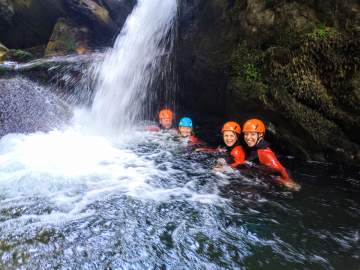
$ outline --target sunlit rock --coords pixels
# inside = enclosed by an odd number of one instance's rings
[[[80,26],[68,19],[60,18],[56,24],[50,39],[47,45],[45,52],[45,56],[58,55],[64,55],[70,53],[76,53],[81,54],[85,53],[88,49],[88,39],[90,32],[88,28],[84,26]]]

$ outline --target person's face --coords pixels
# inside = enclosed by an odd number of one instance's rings
[[[252,147],[256,145],[258,141],[260,136],[259,137],[259,133],[255,132],[244,132],[244,140],[249,147]]]
[[[189,127],[184,127],[180,126],[179,129],[180,135],[183,137],[187,137],[191,136],[191,131],[193,130]]]
[[[172,125],[172,119],[170,118],[160,118],[160,120],[159,121],[161,126],[165,129],[170,129]]]
[[[233,146],[236,142],[237,141],[237,137],[236,133],[235,133],[232,131],[224,131],[223,134],[223,138],[225,145],[229,147]]]

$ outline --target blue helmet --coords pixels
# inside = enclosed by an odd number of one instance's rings
[[[188,127],[192,128],[193,127],[192,120],[188,117],[184,117],[182,118],[181,118],[179,123],[179,127]]]

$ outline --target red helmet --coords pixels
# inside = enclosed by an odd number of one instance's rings
[[[251,120],[247,120],[243,126],[243,132],[250,132],[265,133],[265,126],[263,122],[261,120],[257,119],[249,119]]]
[[[221,132],[223,133],[225,131],[232,131],[238,134],[241,134],[241,128],[239,124],[235,122],[231,121],[229,122],[228,122],[224,124],[222,129]]]
[[[168,119],[172,119],[173,117],[173,112],[169,109],[164,109],[160,111],[159,114],[159,119],[167,118]]]

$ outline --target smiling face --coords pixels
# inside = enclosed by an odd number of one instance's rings
[[[255,132],[244,132],[244,140],[249,147],[253,147],[257,144],[259,139],[262,135],[262,134]]]
[[[234,145],[237,141],[238,138],[235,132],[231,131],[224,131],[223,134],[223,139],[226,146],[230,147]]]
[[[172,119],[170,118],[160,118],[159,122],[161,127],[165,129],[170,129],[172,125]]]
[[[183,137],[187,137],[191,136],[191,131],[193,130],[189,127],[185,127],[181,126],[179,128],[180,135]]]

